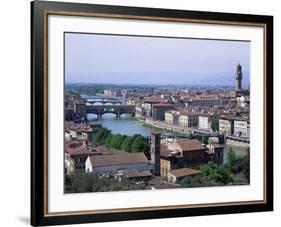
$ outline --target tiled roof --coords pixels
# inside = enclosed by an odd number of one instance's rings
[[[177,140],[177,144],[180,146],[183,151],[194,151],[199,150],[197,151],[206,150],[206,147],[201,144],[197,139],[179,139],[181,140]]]
[[[108,155],[101,155],[91,156],[90,159],[92,166],[95,167],[108,166],[117,165],[130,164],[143,163],[147,162],[148,164],[148,161],[144,154],[145,153],[140,152],[138,153],[124,153]]]
[[[177,177],[192,176],[197,175],[201,173],[202,172],[194,169],[188,168],[181,168],[179,169],[171,170],[170,173],[175,176]]]

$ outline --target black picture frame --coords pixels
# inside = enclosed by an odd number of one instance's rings
[[[271,16],[208,12],[162,9],[102,5],[53,2],[35,1],[31,3],[31,130],[31,222],[32,226],[45,225],[72,224],[81,223],[148,219],[221,214],[266,211],[273,211],[273,17]],[[48,133],[48,119],[47,121],[48,109],[47,101],[48,93],[48,81],[46,77],[47,65],[46,58],[47,52],[46,31],[47,33],[46,18],[49,14],[57,14],[57,15],[73,13],[89,15],[93,13],[104,15],[119,15],[120,19],[131,17],[142,18],[150,20],[163,20],[175,19],[182,21],[189,18],[195,21],[210,21],[215,24],[226,23],[248,23],[250,27],[252,23],[264,24],[266,30],[265,35],[266,44],[264,49],[265,53],[266,75],[265,85],[266,91],[264,99],[265,101],[265,125],[264,130],[266,138],[265,143],[265,169],[266,181],[265,185],[266,193],[264,202],[260,203],[212,206],[200,206],[189,208],[173,208],[148,210],[143,209],[126,212],[122,211],[98,213],[75,213],[51,214],[46,213],[46,199],[44,190],[47,186],[46,177],[46,171],[48,163],[44,152],[47,148],[46,134]]]

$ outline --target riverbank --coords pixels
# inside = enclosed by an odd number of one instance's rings
[[[164,133],[173,133],[177,136],[182,136],[182,135],[186,136],[191,134],[180,131],[175,131],[170,129],[170,130],[166,127],[161,127],[161,125],[158,125],[154,123],[151,123],[153,122],[146,119],[147,120],[142,120],[134,116],[130,118],[131,120],[143,126],[144,127],[151,129],[154,131],[156,131]]]

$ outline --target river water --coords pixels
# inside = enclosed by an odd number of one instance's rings
[[[101,119],[97,119],[97,116],[94,114],[88,114],[87,117],[90,122],[98,122],[102,124],[102,126],[107,128],[111,130],[113,134],[119,134],[131,136],[135,134],[139,134],[143,136],[149,136],[154,129],[141,125],[141,124],[130,119],[130,116],[126,115],[121,115],[121,119],[117,119],[115,114],[104,114]],[[229,152],[230,146],[234,152],[235,152],[237,156],[243,156],[247,153],[247,148],[245,147],[229,145],[225,145],[224,156],[224,160],[226,163],[227,159],[227,153]]]
[[[130,119],[130,116],[123,114],[121,117],[121,119],[117,119],[115,114],[104,114],[101,119],[97,119],[97,116],[94,114],[88,114],[87,117],[90,122],[98,122],[102,124],[102,126],[107,128],[111,130],[113,134],[119,134],[131,136],[135,134],[139,134],[146,137],[150,135],[152,130],[148,127],[144,127],[144,126]]]

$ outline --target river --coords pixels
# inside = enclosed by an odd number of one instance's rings
[[[123,114],[120,119],[116,119],[116,115],[112,114],[104,114],[101,119],[97,119],[97,116],[94,114],[88,114],[87,117],[90,122],[98,122],[102,124],[102,126],[107,128],[111,130],[113,134],[119,134],[131,136],[135,134],[139,134],[143,136],[149,136],[151,133],[152,129],[148,127],[144,127],[144,126],[130,119],[130,116]]]
[[[113,134],[118,134],[127,135],[131,136],[135,134],[139,134],[143,136],[149,136],[154,129],[147,127],[144,126],[137,122],[132,120],[129,115],[123,115],[122,114],[121,119],[117,119],[115,114],[104,114],[101,119],[97,119],[97,116],[93,114],[88,114],[87,117],[90,122],[98,122],[102,124],[102,126],[107,128],[111,130]],[[225,147],[224,158],[224,162],[226,162],[227,158],[227,153],[229,152],[230,148],[231,147],[234,152],[235,152],[237,156],[242,156],[246,155],[247,149],[246,147],[237,146],[231,145],[226,145]]]

